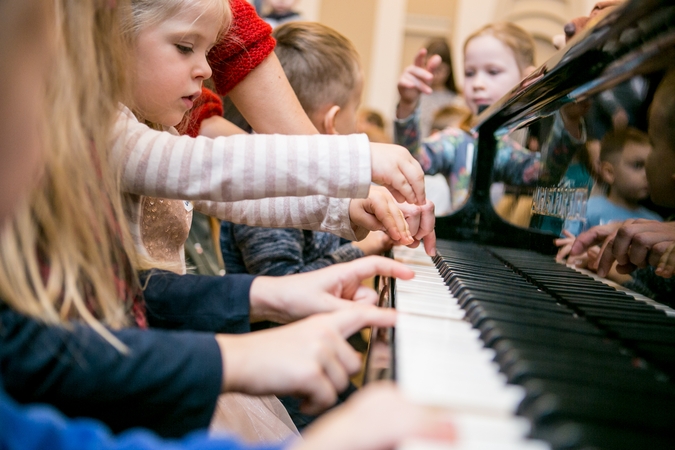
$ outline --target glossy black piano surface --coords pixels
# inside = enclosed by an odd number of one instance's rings
[[[582,33],[527,78],[509,94],[478,116],[474,125],[478,138],[469,191],[469,197],[463,207],[452,214],[437,219],[436,232],[440,239],[461,240],[529,249],[547,253],[555,253],[550,232],[514,227],[496,214],[490,188],[494,189],[492,172],[496,151],[496,137],[506,134],[520,132],[531,136],[551,128],[550,124],[563,107],[585,102],[600,103],[599,98],[622,83],[629,83],[636,77],[642,77],[646,85],[646,96],[652,95],[664,67],[675,60],[675,3],[662,0],[629,1],[622,7],[615,10],[596,25]],[[564,187],[560,180],[545,180],[542,175],[539,187]],[[649,98],[636,113],[644,120]],[[546,171],[546,156],[542,155],[542,174]],[[637,127],[645,128],[644,122]]]
[[[530,438],[546,441],[553,449],[600,449],[675,448],[675,310],[641,301],[563,265],[555,263],[553,241],[563,227],[579,218],[568,210],[551,208],[550,195],[574,195],[580,188],[560,179],[541,178],[536,188],[505,190],[535,198],[529,229],[509,223],[495,212],[492,170],[496,153],[496,139],[506,134],[544,137],[562,108],[577,104],[595,105],[603,94],[638,80],[643,88],[644,101],[637,109],[637,128],[643,128],[649,100],[666,66],[675,63],[675,4],[668,0],[632,0],[617,9],[575,39],[505,97],[478,116],[475,125],[478,139],[467,202],[452,214],[437,218],[438,253],[433,262],[449,293],[462,309],[463,319],[477,329],[484,346],[493,349],[496,362],[510,384],[522,386],[526,394],[515,412],[531,422]],[[366,380],[396,377],[396,329],[373,330],[367,362]],[[381,303],[397,307],[396,280],[381,280]],[[542,149],[542,171],[546,171],[545,145]]]

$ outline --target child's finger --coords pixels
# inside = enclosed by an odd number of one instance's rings
[[[656,274],[662,277],[667,278],[671,277],[675,271],[675,242],[673,242],[662,255],[659,262],[656,270]]]
[[[414,65],[418,67],[424,67],[424,63],[426,59],[427,53],[427,52],[426,48],[421,48],[417,53],[414,60]]]
[[[441,57],[438,55],[434,55],[427,59],[426,69],[427,71],[432,72],[437,68],[439,67],[442,61]]]
[[[563,233],[567,238],[574,239],[576,238],[574,234],[567,230],[563,230]]]

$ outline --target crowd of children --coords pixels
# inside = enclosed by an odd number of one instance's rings
[[[411,279],[415,274],[400,263],[376,256],[394,245],[423,245],[429,256],[435,254],[434,205],[425,198],[424,173],[442,172],[448,179],[454,209],[466,199],[476,137],[457,120],[423,141],[418,124],[420,96],[453,85],[450,56],[431,48],[422,50],[400,78],[395,139],[404,146],[372,142],[355,132],[364,79],[356,49],[345,37],[323,25],[292,21],[272,31],[245,0],[118,0],[114,2],[7,0],[0,5],[0,34],[6,44],[0,49],[1,147],[0,355],[0,447],[14,450],[52,448],[246,448],[239,439],[253,441],[257,448],[390,449],[412,436],[452,442],[456,431],[442,412],[409,403],[392,385],[373,383],[318,419],[300,437],[274,396],[296,396],[300,412],[314,415],[332,407],[362,363],[345,338],[368,326],[389,327],[395,323],[396,312],[374,307],[378,295],[362,282],[375,275]],[[591,266],[604,277],[614,261],[620,273],[631,273],[634,287],[661,300],[674,298],[675,226],[644,210],[638,202],[649,194],[656,204],[675,208],[675,71],[668,72],[656,91],[650,112],[648,138],[633,129],[608,133],[602,143],[600,177],[609,187],[606,196],[589,202],[591,228],[569,245],[570,258],[591,253]],[[499,99],[534,69],[534,42],[527,32],[510,23],[494,23],[469,36],[464,46],[464,98],[471,114]],[[553,171],[541,175],[542,156],[504,138],[500,143],[495,178],[518,186],[559,179],[583,139],[582,125],[558,115],[553,126]],[[221,243],[227,276],[187,275],[184,248],[194,208],[222,221]],[[219,97],[197,115],[190,113],[212,74],[218,95],[228,94],[257,134],[246,134],[221,120]],[[269,2],[271,20],[298,19],[294,2]],[[271,320],[284,326],[251,333],[251,323]],[[209,426],[216,436],[202,434]]]

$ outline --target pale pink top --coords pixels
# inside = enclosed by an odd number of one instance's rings
[[[121,172],[121,187],[128,200],[126,208],[132,235],[141,253],[148,254],[141,230],[143,196],[192,201],[197,210],[220,219],[253,226],[276,227],[290,227],[329,232],[351,240],[363,238],[368,230],[352,228],[348,210],[350,199],[367,197],[371,179],[370,146],[366,135],[331,136],[241,135],[215,138],[179,136],[174,129],[163,132],[154,130],[139,122],[128,108],[124,107],[117,120],[113,135],[112,162]]]

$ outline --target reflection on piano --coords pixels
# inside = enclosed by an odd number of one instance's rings
[[[460,442],[457,448],[476,449],[675,449],[675,310],[635,294],[628,293],[553,260],[553,234],[517,228],[502,221],[494,212],[489,196],[496,134],[510,131],[549,115],[570,102],[580,101],[636,75],[655,73],[675,60],[675,5],[665,0],[633,0],[623,5],[576,39],[508,95],[479,116],[476,126],[479,136],[470,197],[464,207],[451,216],[437,219],[438,255],[432,260],[419,249],[395,249],[395,257],[415,269],[417,278],[409,281],[381,279],[380,304],[396,307],[400,314],[396,328],[373,330],[366,366],[366,381],[392,377],[411,398],[422,403],[444,407],[455,415]],[[405,449],[436,448],[429,443],[409,443]]]

